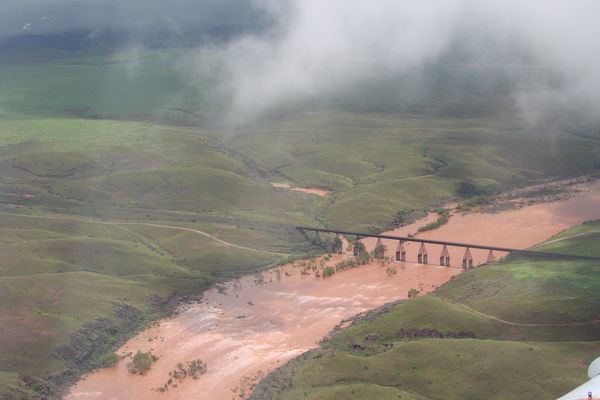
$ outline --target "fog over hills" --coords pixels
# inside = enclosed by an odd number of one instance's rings
[[[507,80],[515,102],[528,120],[535,120],[547,110],[576,104],[579,109],[585,108],[588,115],[597,113],[597,89],[600,84],[596,71],[598,61],[594,56],[600,48],[600,29],[591,15],[598,15],[600,3],[584,0],[567,3],[559,1],[494,1],[482,2],[467,0],[433,1],[427,2],[382,0],[372,3],[339,0],[326,2],[312,1],[294,1],[289,8],[270,9],[279,25],[278,35],[257,37],[247,36],[224,47],[200,51],[199,57],[203,59],[220,59],[230,75],[228,85],[233,88],[233,111],[236,115],[253,114],[291,99],[316,98],[346,90],[350,86],[369,79],[410,74],[432,64],[443,64],[445,68],[470,70],[474,87],[491,81],[484,75]],[[408,82],[413,82],[420,77],[411,76]]]
[[[5,1],[0,12],[0,37],[7,37],[22,34],[48,34],[79,30],[112,30],[132,32],[145,32],[169,30],[176,32],[187,26],[202,26],[208,30],[223,26],[238,26],[259,25],[262,10],[247,0],[228,0],[218,1],[202,0],[198,1],[188,0],[176,0],[167,2],[158,0],[33,0]]]
[[[445,1],[383,0],[369,2],[334,0],[330,1],[212,0],[181,0],[166,2],[155,0],[28,0],[8,3],[0,13],[1,58],[9,62],[35,61],[45,57],[66,57],[83,52],[129,48],[159,48],[184,47],[194,49],[180,57],[178,69],[190,83],[201,82],[204,91],[206,72],[218,71],[219,79],[214,89],[220,98],[226,97],[231,120],[247,120],[283,106],[352,98],[373,110],[428,104],[443,98],[444,108],[457,115],[478,107],[496,112],[498,104],[504,109],[516,109],[526,122],[535,123],[564,111],[574,111],[595,121],[599,113],[600,82],[596,55],[600,49],[600,28],[593,16],[600,12],[600,3],[592,0],[499,1],[449,0]],[[378,92],[366,101],[370,92]]]

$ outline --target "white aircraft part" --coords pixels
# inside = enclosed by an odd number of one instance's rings
[[[572,391],[556,400],[588,400],[590,392],[593,399],[600,399],[600,357],[591,363],[588,369],[588,375],[590,378],[590,380]]]
[[[600,375],[600,357],[599,357],[591,363],[588,369],[588,375],[590,379],[592,379]]]

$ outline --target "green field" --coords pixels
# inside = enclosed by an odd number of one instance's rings
[[[433,294],[383,308],[359,318],[352,326],[335,334],[324,342],[320,348],[292,361],[263,380],[253,395],[253,399],[356,399],[388,398],[435,399],[553,399],[586,381],[587,366],[600,352],[600,264],[588,261],[564,262],[512,258],[464,273],[441,287]],[[561,250],[581,250],[589,255],[600,256],[598,241],[588,241],[586,236],[578,236],[561,242]],[[566,237],[587,232],[597,232],[598,222],[580,226],[560,235]],[[557,246],[544,245],[545,251]]]
[[[216,123],[226,112],[226,99],[210,96],[219,76],[198,72],[193,83],[181,70],[190,58],[184,50],[154,50],[22,65],[0,64],[0,147],[3,193],[33,185],[46,196],[40,203],[84,214],[86,208],[135,208],[189,212],[293,224],[300,221],[374,230],[390,226],[403,212],[422,209],[455,196],[460,181],[473,181],[480,191],[490,191],[540,178],[581,175],[599,169],[600,137],[597,130],[569,126],[532,130],[520,125],[503,106],[457,119],[441,111],[454,98],[435,100],[439,111],[426,113],[373,107],[352,111],[351,99],[366,95],[370,104],[391,104],[388,91],[393,82],[368,81],[365,91],[330,99],[241,126]],[[326,200],[270,188],[270,183],[282,181],[301,186],[327,187],[335,194]]]
[[[600,139],[598,132],[577,127],[555,127],[535,132],[506,117],[506,109],[450,113],[456,106],[456,99],[442,98],[434,104],[440,109],[412,110],[387,105],[393,95],[388,82],[374,81],[359,102],[356,93],[281,112],[243,126],[221,123],[226,111],[226,99],[213,96],[217,75],[201,75],[192,83],[180,69],[189,67],[184,50],[125,52],[33,64],[0,64],[0,319],[0,385],[14,392],[52,391],[98,365],[100,358],[144,325],[171,311],[180,298],[199,293],[215,282],[313,251],[295,225],[322,225],[376,231],[409,221],[411,217],[441,202],[523,184],[531,180],[596,173],[599,167]],[[272,187],[281,181],[296,186],[327,188],[333,193],[326,198]],[[474,183],[473,193],[461,193],[457,190],[463,182]],[[479,307],[486,300],[473,297],[467,303]],[[353,389],[363,393],[371,386],[359,384]],[[384,397],[394,393],[388,388],[378,388]],[[558,310],[541,318],[560,318]],[[574,279],[572,285],[589,284]],[[154,223],[160,227],[130,222]],[[341,397],[348,388],[339,387]]]

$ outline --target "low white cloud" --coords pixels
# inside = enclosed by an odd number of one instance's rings
[[[279,23],[270,35],[247,35],[223,46],[203,47],[196,52],[194,64],[205,71],[207,63],[218,68],[225,77],[220,89],[231,96],[231,116],[238,119],[251,118],[283,103],[323,96],[378,74],[399,74],[417,69],[451,53],[454,46],[469,53],[469,62],[496,67],[502,64],[519,67],[531,69],[533,75],[540,71],[537,82],[516,81],[514,87],[515,102],[528,120],[534,120],[542,115],[549,104],[584,101],[590,104],[599,100],[600,68],[600,26],[595,17],[600,14],[600,2],[593,0],[529,0],[525,2],[514,0],[442,0],[434,1],[412,0],[375,0],[367,2],[359,0],[291,0],[283,4],[257,0],[256,6],[264,8]],[[558,82],[550,81],[553,75]]]

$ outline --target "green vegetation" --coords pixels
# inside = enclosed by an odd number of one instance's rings
[[[492,120],[478,119],[421,118],[389,114],[326,112],[312,112],[269,123],[229,139],[227,144],[258,164],[281,173],[300,186],[326,186],[337,192],[323,212],[323,217],[332,226],[375,231],[387,226],[403,211],[418,210],[459,195],[458,190],[465,179],[472,181],[480,191],[492,191],[505,186],[545,176],[559,176],[572,174],[575,170],[592,172],[596,167],[599,140],[589,140],[584,144],[581,138],[561,131],[529,132],[525,129],[505,129],[494,127]],[[332,184],[335,176],[340,181]]]
[[[178,363],[175,369],[169,372],[169,378],[166,383],[162,386],[153,390],[157,391],[162,393],[168,391],[171,387],[175,387],[185,379],[190,376],[194,380],[196,380],[207,371],[207,364],[200,359],[196,359],[188,362],[184,365],[183,363]]]
[[[419,233],[431,230],[434,230],[444,225],[449,222],[450,216],[450,210],[443,208],[436,208],[436,212],[438,215],[438,219],[435,221],[419,228],[418,231]]]
[[[310,352],[277,370],[260,383],[252,399],[334,399],[341,395],[348,399],[393,398],[438,399],[461,399],[556,398],[586,380],[587,364],[600,354],[600,264],[589,261],[564,261],[535,260],[511,257],[506,260],[463,273],[438,289],[434,294],[384,307],[359,318],[348,328],[337,332],[324,342],[320,349]],[[560,243],[561,250],[585,249],[588,255],[600,256],[600,248],[583,233],[594,235],[600,224],[596,221],[562,233],[559,237],[570,239],[541,246],[547,251]]]
[[[143,375],[150,369],[152,365],[156,360],[157,358],[150,353],[152,352],[143,352],[137,351],[133,357],[131,362],[127,366],[130,373],[135,374]]]
[[[206,363],[199,359],[195,360],[193,360],[188,362],[185,368],[183,368],[184,372],[186,372],[186,376],[188,375],[192,377],[194,379],[198,379],[198,377],[206,372],[207,368]],[[179,366],[178,365],[179,369],[183,369]]]
[[[422,209],[457,196],[474,196],[509,185],[551,176],[569,176],[595,171],[600,147],[597,132],[580,132],[576,129],[535,131],[487,117],[454,118],[402,113],[346,112],[343,102],[313,111],[290,113],[236,129],[211,124],[224,108],[223,99],[206,97],[215,76],[198,77],[197,85],[189,85],[178,69],[186,55],[184,51],[150,51],[132,54],[124,53],[34,65],[0,65],[0,145],[5,149],[3,172],[21,183],[36,180],[36,188],[47,190],[44,205],[61,202],[65,208],[82,207],[113,206],[176,210],[203,214],[213,213],[292,224],[321,222],[346,228],[377,230],[389,226],[399,213]],[[269,183],[283,180],[302,187],[326,187],[336,192],[330,200],[270,187]]]
[[[217,281],[253,272],[315,250],[293,226],[300,225],[324,225],[357,230],[377,231],[403,221],[443,201],[524,183],[531,179],[575,175],[598,170],[599,134],[575,128],[535,132],[491,117],[495,112],[455,119],[444,112],[409,113],[386,107],[353,112],[341,99],[328,99],[326,105],[295,112],[285,112],[240,128],[219,123],[226,109],[223,98],[208,97],[216,76],[200,76],[193,85],[179,73],[186,58],[185,50],[121,52],[121,53],[33,64],[13,65],[0,64],[0,329],[0,389],[1,397],[31,398],[52,395],[83,373],[111,362],[110,354],[126,339],[155,319],[170,313],[179,301],[192,298]],[[300,187],[323,187],[334,191],[328,198],[273,187],[270,183],[284,181]],[[374,82],[379,89],[364,95],[365,104],[387,104],[389,85]],[[368,261],[371,255],[361,252],[354,265]],[[353,390],[364,391],[370,385],[358,385]],[[377,388],[386,397],[390,388]],[[319,245],[334,246],[325,239]]]
[[[460,181],[456,190],[456,191],[459,196],[465,198],[469,198],[482,195],[484,191],[478,187],[476,183],[469,181]]]
[[[372,256],[374,259],[383,260],[385,256],[386,246],[384,245],[380,242],[378,242],[372,252]]]
[[[327,266],[323,268],[322,276],[325,278],[325,277],[329,277],[335,274],[336,271],[334,267],[330,266]]]
[[[45,393],[43,386],[38,385],[37,382],[33,381],[24,382],[17,373],[0,371],[0,399],[30,399]],[[32,386],[28,387],[27,382]],[[40,388],[36,393],[36,389]]]
[[[343,250],[343,243],[340,237],[336,235],[332,247],[332,252],[335,253],[339,253],[341,254]]]
[[[2,215],[0,221],[0,311],[2,316],[0,350],[0,371],[20,371],[22,377],[40,377],[51,390],[71,381],[77,374],[112,363],[108,354],[127,338],[153,320],[171,312],[179,299],[199,294],[213,282],[228,276],[258,269],[278,259],[276,254],[231,247],[204,236],[174,229],[136,225],[99,223],[86,219],[61,216]]]
[[[100,365],[102,368],[106,368],[115,366],[118,362],[119,361],[119,357],[116,353],[112,352],[107,353],[107,354],[100,358]]]
[[[360,239],[356,239],[354,242],[353,247],[353,251],[356,256],[359,256],[363,254],[369,254],[366,252],[366,248],[364,244]]]

